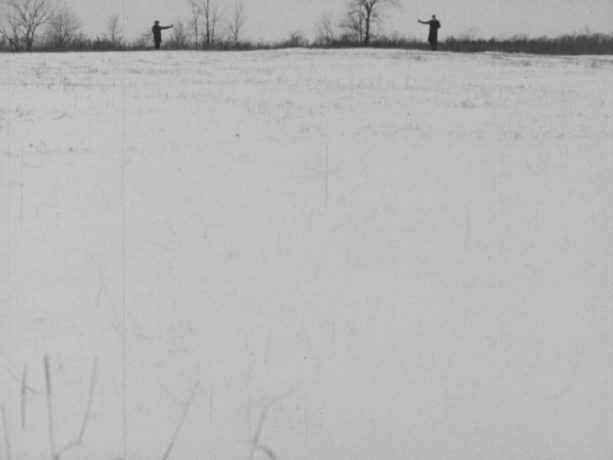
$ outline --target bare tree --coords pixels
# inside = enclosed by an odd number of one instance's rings
[[[341,22],[340,27],[346,31],[345,35],[350,41],[364,42],[365,22],[365,17],[363,9],[356,6],[355,2],[352,2],[343,21]]]
[[[329,13],[324,13],[321,17],[319,21],[315,26],[315,43],[318,45],[327,46],[331,44],[334,40],[335,36],[331,17]]]
[[[107,24],[107,31],[109,40],[113,46],[118,46],[122,40],[120,28],[120,17],[118,14],[114,14],[108,17]]]
[[[378,23],[381,17],[381,9],[387,6],[398,6],[398,0],[351,0],[350,2],[346,20],[341,25],[352,32],[359,40],[365,44],[369,44],[372,37],[372,30],[374,25]]]
[[[51,14],[48,24],[48,32],[51,43],[58,49],[64,49],[76,38],[81,27],[80,21],[66,6],[62,6]]]
[[[190,9],[191,16],[190,21],[190,25],[193,31],[194,46],[198,49],[200,42],[200,26],[202,14],[202,10],[198,0],[188,0],[188,4]]]
[[[45,0],[5,0],[5,12],[1,20],[0,29],[0,33],[10,41],[15,49],[19,49],[23,43],[27,51],[31,51],[37,34],[41,27],[48,23],[52,12],[48,2]]]
[[[192,28],[195,46],[209,47],[213,45],[217,37],[217,28],[222,19],[220,11],[218,7],[217,0],[187,0],[191,15],[190,20],[190,27]]]
[[[4,41],[8,42],[11,51],[18,51],[20,44],[20,29],[17,20],[12,17],[12,11],[5,5],[0,5],[4,8],[0,17],[0,34]]]
[[[184,49],[188,47],[188,35],[185,26],[183,22],[177,22],[174,26],[170,37],[168,41],[168,45],[172,48]]]
[[[150,47],[151,39],[151,28],[146,28],[135,40],[131,42],[129,46],[133,48],[141,49],[145,49]]]
[[[215,43],[217,26],[221,19],[221,17],[216,0],[201,0],[201,6],[204,23],[204,36],[203,45],[206,47],[210,47]]]
[[[244,25],[246,19],[245,14],[244,7],[242,1],[239,1],[235,3],[231,21],[230,22],[228,28],[229,34],[230,32],[230,37],[233,41],[236,46],[240,38],[240,34]]]

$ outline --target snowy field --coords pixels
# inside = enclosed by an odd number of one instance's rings
[[[0,458],[84,460],[152,459],[287,460],[547,460],[610,460],[613,455],[613,57],[549,57],[366,50],[320,51],[287,50],[238,53],[172,52],[0,55]]]

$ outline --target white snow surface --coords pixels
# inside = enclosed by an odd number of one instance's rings
[[[434,53],[374,50],[305,51],[288,50],[238,53],[170,52],[0,55],[0,458],[77,460],[161,459],[280,460],[610,459],[613,455],[613,58]],[[48,356],[49,392],[43,363]]]

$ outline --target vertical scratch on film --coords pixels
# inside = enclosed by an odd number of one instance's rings
[[[502,405],[502,385],[501,340],[502,279],[501,222],[501,148],[500,140],[496,150],[496,201],[496,261],[497,265],[496,274],[496,409],[496,456],[497,460],[501,459]],[[496,63],[497,117],[497,123],[499,128],[501,123],[500,114],[501,100],[500,59],[496,59]],[[500,42],[500,27],[501,9],[500,0],[498,0],[497,28],[498,38],[498,42]]]
[[[121,327],[122,337],[122,391],[123,425],[123,459],[127,460],[127,423],[126,372],[126,321],[127,317],[126,302],[126,288],[125,281],[126,275],[125,271],[126,263],[125,257],[126,251],[126,214],[125,191],[125,135],[126,113],[126,105],[125,100],[126,96],[125,65],[125,52],[121,52],[121,71],[122,77],[121,92],[122,104],[121,153],[121,183],[120,187],[121,203],[121,293],[122,315]],[[124,24],[126,19],[125,0],[122,0],[122,16]]]
[[[326,145],[325,160],[325,206],[326,210],[328,207],[328,177],[329,179],[328,172],[329,171],[328,164],[328,145]]]
[[[20,163],[20,184],[21,182],[20,191],[20,216],[19,214],[20,229],[23,233],[24,213],[24,189],[25,185],[24,172],[24,153],[22,148],[21,152]]]

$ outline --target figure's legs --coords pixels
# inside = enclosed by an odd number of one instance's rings
[[[160,42],[157,42],[156,40],[155,45],[155,49],[158,50],[160,49]]]

